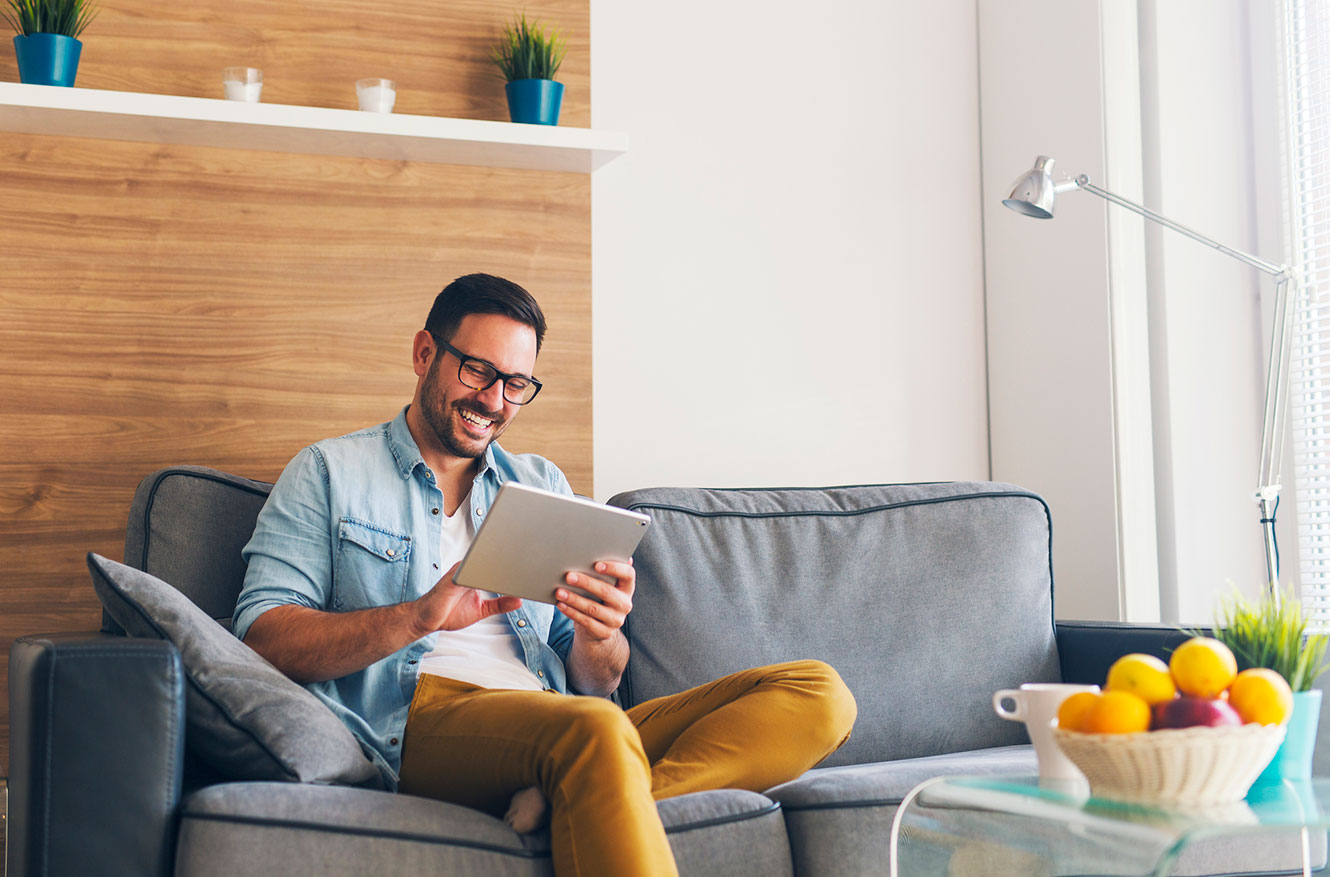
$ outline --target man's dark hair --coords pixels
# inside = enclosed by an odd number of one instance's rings
[[[545,317],[534,297],[518,284],[496,276],[482,273],[475,273],[460,277],[449,284],[437,295],[426,321],[425,329],[450,342],[464,317],[471,314],[494,314],[508,317],[532,328],[535,332],[538,354],[546,328]]]

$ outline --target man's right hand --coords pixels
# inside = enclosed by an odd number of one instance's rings
[[[274,607],[255,619],[243,641],[298,683],[306,683],[334,679],[356,672],[435,631],[460,629],[495,614],[511,611],[521,606],[521,600],[512,596],[486,600],[479,591],[452,584],[456,564],[431,590],[419,599],[388,606],[344,612],[330,612],[291,604]]]
[[[431,590],[413,602],[412,607],[415,613],[415,630],[418,639],[436,631],[460,630],[493,615],[506,613],[521,607],[521,598],[506,596],[485,599],[481,592],[475,589],[454,584],[452,578],[460,563],[450,568]]]

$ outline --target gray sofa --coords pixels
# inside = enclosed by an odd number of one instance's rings
[[[1054,622],[1050,510],[1037,494],[996,483],[938,483],[808,489],[735,490],[651,489],[620,494],[610,502],[650,514],[655,521],[637,553],[638,590],[626,630],[633,651],[618,697],[626,707],[745,667],[797,658],[824,659],[839,670],[859,702],[852,738],[816,770],[762,794],[726,789],[661,801],[658,807],[683,875],[863,875],[885,873],[890,826],[897,805],[915,784],[942,773],[1032,772],[1036,763],[1020,726],[996,718],[989,703],[993,690],[1031,681],[1102,682],[1109,662],[1129,650],[1163,654],[1182,637],[1168,627]],[[199,682],[171,641],[129,636],[109,614],[96,634],[22,637],[11,649],[10,875],[201,875],[292,874],[533,875],[550,873],[547,835],[516,836],[497,818],[458,806],[327,781],[275,782],[217,768],[216,746],[189,722]],[[124,561],[176,587],[225,628],[245,571],[239,554],[271,485],[197,467],[173,467],[146,477],[132,501]],[[1278,873],[1294,864],[1295,845],[1271,837],[1258,843],[1212,844],[1195,850],[1177,873]]]

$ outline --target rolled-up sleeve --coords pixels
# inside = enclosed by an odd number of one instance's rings
[[[325,610],[330,606],[333,570],[328,474],[322,456],[315,447],[306,447],[290,462],[279,478],[258,517],[253,537],[241,552],[248,568],[234,614],[233,627],[235,635],[242,640],[255,620],[269,609],[283,605],[296,605]]]

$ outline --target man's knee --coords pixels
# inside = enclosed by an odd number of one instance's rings
[[[641,737],[624,711],[610,701],[592,697],[577,697],[568,715],[568,719],[563,736],[567,741],[576,745],[600,748],[625,749],[639,756],[642,752]]]
[[[822,661],[809,659],[789,662],[780,666],[812,695],[808,717],[831,752],[848,740],[857,715],[857,703],[852,693],[839,674],[833,667]]]

